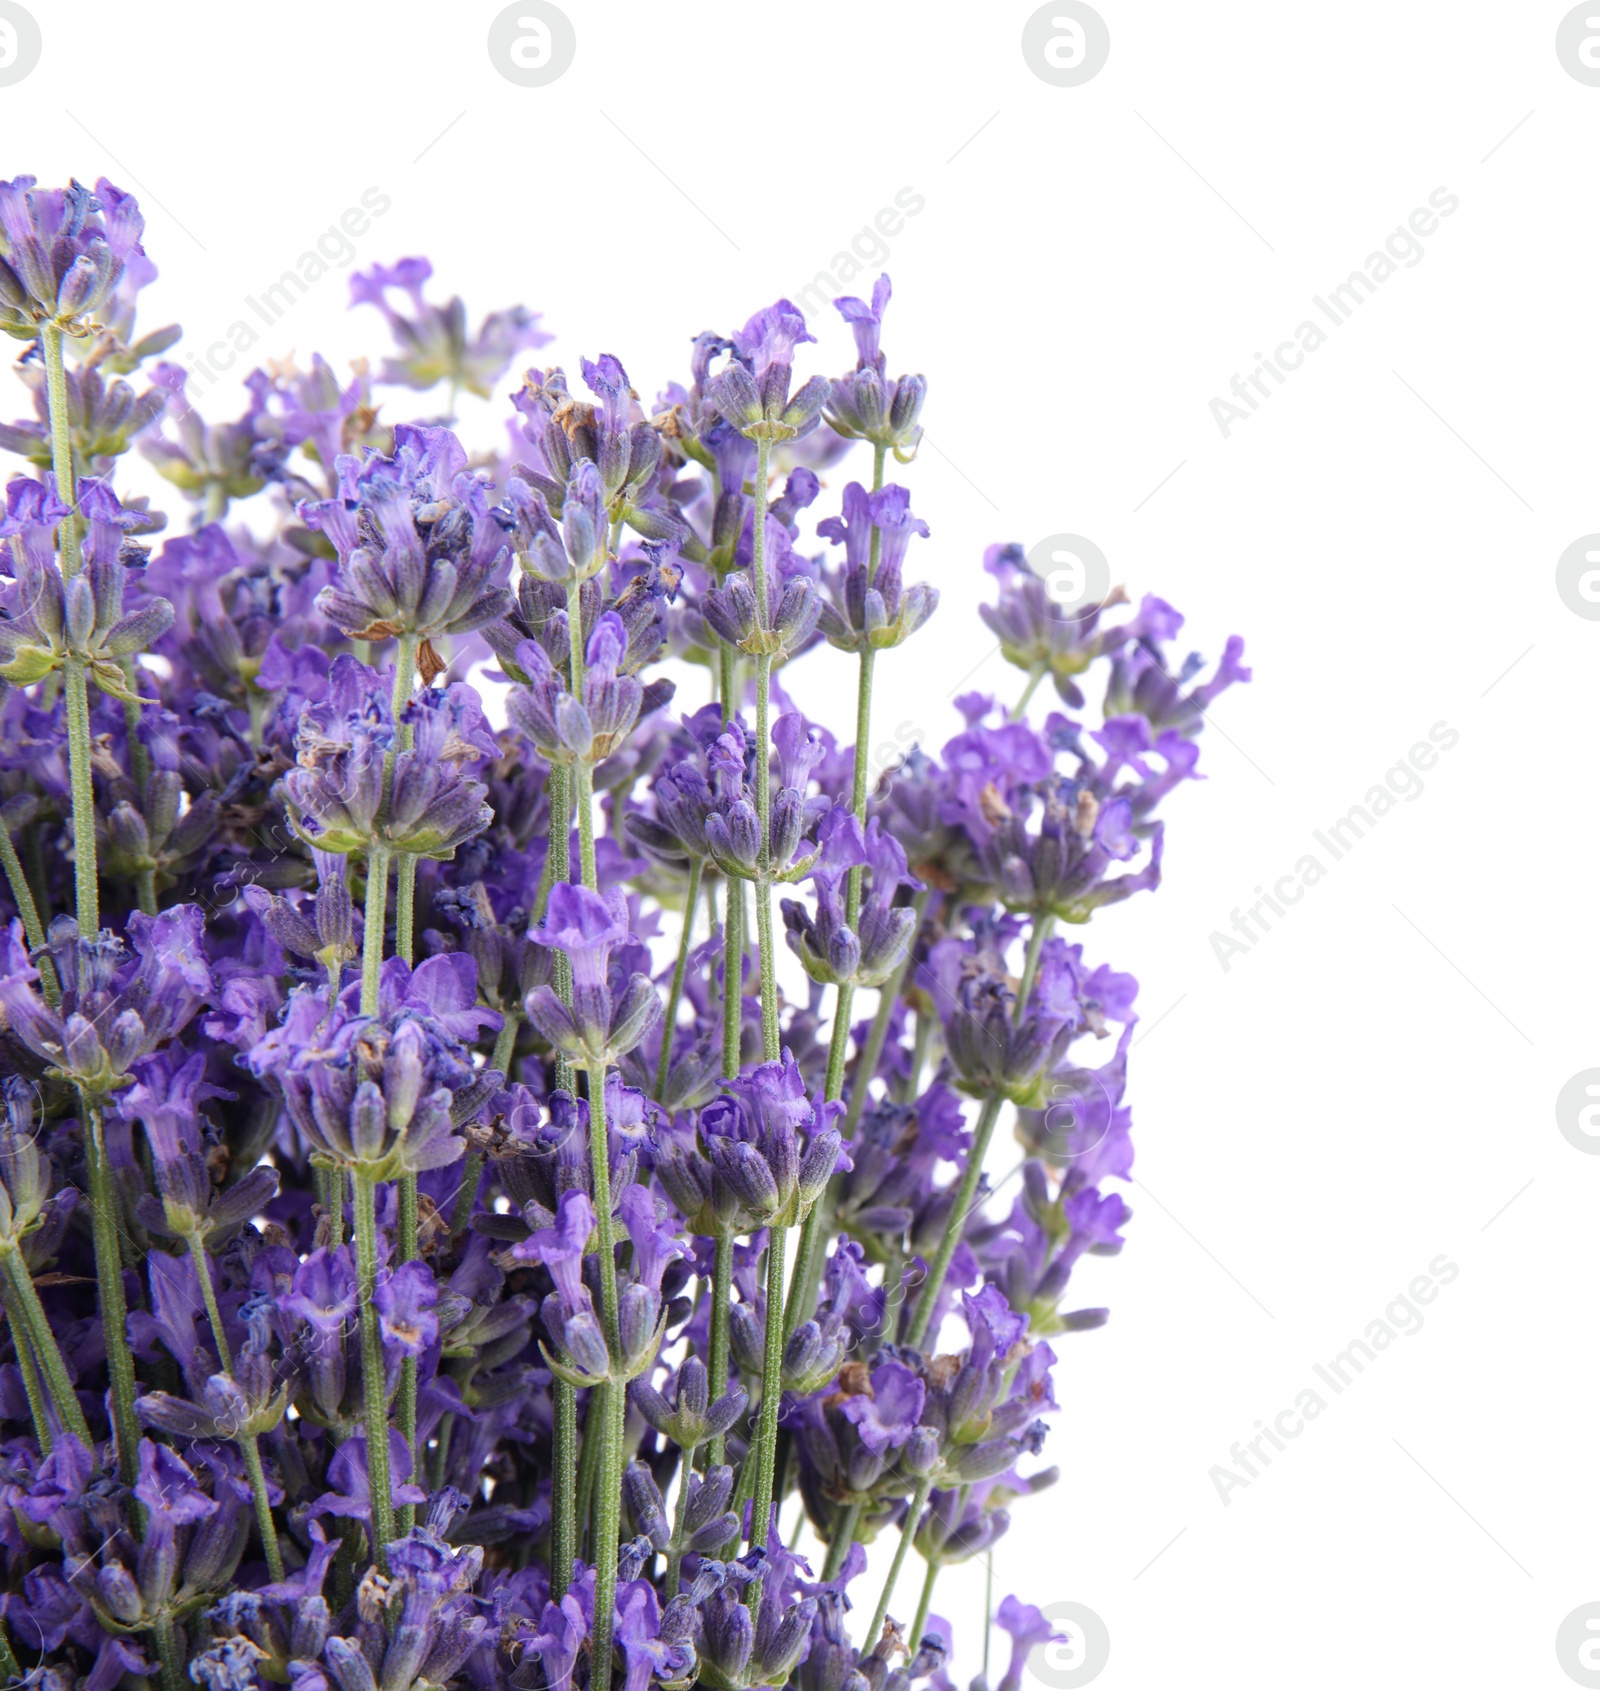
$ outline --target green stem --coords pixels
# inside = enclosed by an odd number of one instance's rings
[[[1013,1025],[1020,1025],[1033,989],[1042,950],[1054,927],[1054,917],[1046,914],[1035,917],[1026,952],[1024,967],[1013,1012]]]
[[[1001,1105],[1000,1097],[992,1096],[984,1101],[974,1133],[973,1141],[942,1238],[921,1290],[905,1342],[911,1347],[921,1347],[944,1279],[968,1218]]]
[[[133,1359],[127,1337],[127,1311],[124,1293],[119,1235],[120,1206],[104,1141],[103,1119],[100,1107],[84,1098],[81,1102],[84,1123],[92,1234],[104,1341],[112,1393],[112,1418],[118,1446],[119,1470],[124,1483],[131,1487],[138,1479],[140,1427],[133,1408],[136,1386]]]
[[[388,874],[390,854],[386,848],[374,846],[369,850],[364,915],[362,979],[360,1006],[362,1015],[374,1016],[378,1013],[381,971],[384,949]]]
[[[551,1551],[551,1580],[553,1600],[559,1603],[569,1587],[573,1562],[576,1556],[576,1484],[578,1461],[578,1436],[576,1402],[576,1389],[571,1383],[557,1379],[554,1384],[555,1398],[555,1466],[553,1480],[553,1517]]]
[[[924,1011],[917,1011],[915,1018],[915,1032],[906,1075],[903,1082],[901,1102],[909,1104],[914,1101],[920,1089],[921,1074],[926,1062],[936,1024],[934,1016]]]
[[[150,1628],[153,1635],[160,1664],[165,1691],[184,1691],[183,1661],[177,1640],[176,1625],[169,1611],[163,1610],[152,1620]]]
[[[418,1467],[416,1435],[418,1382],[416,1357],[402,1357],[398,1393],[398,1426],[412,1460],[413,1477]],[[399,1255],[402,1262],[415,1260],[418,1254],[417,1239],[418,1198],[416,1175],[410,1172],[399,1180],[398,1228],[399,1232]],[[414,1505],[401,1504],[397,1518],[397,1531],[402,1536],[409,1533],[414,1523]]]
[[[714,1256],[707,1361],[709,1399],[714,1402],[727,1391],[730,1344],[730,1312],[734,1243],[733,1233],[721,1229],[714,1235]],[[722,1464],[725,1439],[719,1434],[710,1441],[708,1448],[708,1467]]]
[[[719,650],[719,690],[724,724],[730,721],[737,712],[737,685],[739,656],[737,648],[724,641]]]
[[[413,695],[419,637],[412,631],[398,637],[391,710],[398,752],[410,751],[414,738],[411,727],[402,720]],[[410,852],[396,853],[396,955],[410,965],[414,950],[414,925],[417,858]],[[417,1233],[418,1195],[416,1173],[407,1171],[399,1180],[398,1257],[402,1263],[417,1259],[418,1253]],[[398,1425],[416,1467],[417,1359],[407,1356],[402,1360],[398,1394]],[[402,1504],[398,1517],[398,1533],[408,1533],[413,1523],[414,1507]],[[386,783],[392,790],[393,762],[392,753]]]
[[[100,930],[95,826],[95,807],[92,775],[90,720],[86,671],[80,660],[68,656],[63,663],[72,801],[76,910],[80,935],[92,939]],[[63,525],[63,533],[72,526],[70,522]]]
[[[6,1272],[22,1316],[24,1327],[40,1364],[58,1420],[92,1453],[95,1446],[64,1362],[20,1248],[13,1246],[3,1253]]]
[[[594,1514],[593,1560],[596,1576],[590,1691],[608,1691],[611,1673],[612,1629],[619,1546],[626,1392],[620,1376],[604,1386],[590,1413],[599,1412],[601,1445]],[[604,1332],[614,1370],[624,1366],[620,1334],[605,1095],[605,1064],[587,1065],[591,1166]]]
[[[909,1500],[900,1538],[874,1612],[863,1641],[863,1647],[869,1649],[879,1636],[899,1577],[932,1485],[932,1480],[929,1476],[918,1480]]]
[[[371,1554],[382,1572],[387,1572],[386,1546],[395,1536],[388,1440],[388,1422],[384,1366],[377,1310],[373,1301],[377,1279],[376,1181],[355,1169],[352,1175],[360,1314],[363,1393],[367,1440],[367,1459],[371,1506]]]
[[[668,1601],[678,1595],[689,1499],[693,1478],[693,1446],[681,1447],[679,1487],[665,1573],[665,1595]]]
[[[656,1075],[655,1096],[659,1101],[664,1094],[672,1055],[673,1037],[692,941],[695,913],[699,895],[703,866],[702,860],[697,857],[690,861],[688,888],[686,892],[683,925],[665,1014],[662,1025],[662,1040]]]
[[[570,881],[570,849],[572,783],[570,766],[556,765],[550,770],[550,823],[547,863],[554,881]],[[564,952],[556,950],[552,959],[552,979],[557,994],[569,1010],[572,1004],[571,961]],[[555,1088],[571,1093],[576,1091],[570,1059],[558,1053],[555,1068]],[[542,922],[548,890],[547,884],[532,917],[534,923]]]
[[[724,928],[723,1053],[723,1073],[725,1078],[736,1078],[740,1072],[742,1059],[743,1005],[743,920],[744,912],[743,881],[731,876],[727,880]]]
[[[0,1296],[10,1329],[35,1433],[42,1455],[49,1456],[54,1449],[54,1437],[49,1418],[44,1391],[35,1361],[33,1348],[17,1296],[8,1277],[0,1286]]]
[[[841,1570],[859,1526],[861,1507],[859,1501],[851,1501],[840,1513],[828,1545],[822,1576],[823,1581],[835,1579]],[[867,1646],[863,1643],[863,1651]]]
[[[757,1464],[749,1544],[752,1551],[766,1548],[775,1471],[775,1452],[778,1418],[783,1392],[784,1323],[783,1316],[787,1228],[774,1224],[769,1230],[766,1283],[766,1321],[764,1337],[763,1380],[755,1451]]]
[[[272,1580],[279,1583],[285,1578],[284,1567],[271,1508],[267,1484],[256,1434],[235,1434],[235,1442],[239,1445],[251,1483],[252,1497],[262,1543]],[[232,1360],[217,1300],[205,1246],[199,1237],[191,1235],[187,1241],[196,1272],[223,1372],[232,1375]]]
[[[935,1585],[942,1563],[937,1559],[931,1559],[927,1565],[927,1569],[915,1617],[907,1637],[914,1653],[922,1636],[923,1629],[926,1623]]]
[[[771,653],[764,651],[757,657],[756,742],[756,802],[759,844],[755,893],[764,1059],[769,1062],[780,1059],[780,1041],[771,902],[772,874],[770,831],[771,801],[771,754],[770,727]],[[764,438],[758,440],[754,492],[751,577],[757,605],[758,625],[763,634],[770,632],[770,612],[766,562],[765,524],[767,515],[770,442]]]
[[[35,900],[8,829],[0,824],[0,858],[12,896],[22,922],[30,950],[38,952],[45,946],[46,938]],[[60,989],[53,959],[45,955],[39,962],[40,985],[51,1008],[58,1009],[60,1004]]]
[[[1030,671],[1030,678],[1023,693],[1009,714],[1009,721],[1016,722],[1021,719],[1036,690],[1044,677],[1045,671],[1042,666],[1037,666]]]
[[[51,442],[52,467],[61,501],[69,507],[76,507],[75,469],[72,450],[67,386],[63,349],[63,331],[57,323],[45,323],[41,329],[41,343],[44,357]],[[75,517],[62,524],[58,532],[63,577],[70,580],[80,569],[79,539]]]
[[[0,1625],[0,1673],[8,1681],[22,1678],[23,1674],[3,1625]]]

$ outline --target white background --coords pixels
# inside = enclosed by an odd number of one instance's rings
[[[1355,0],[1334,7],[1103,1],[1111,60],[1089,84],[1058,89],[1030,73],[1020,47],[1029,6],[564,2],[579,42],[572,70],[547,89],[516,88],[488,60],[489,4],[34,4],[45,52],[34,74],[0,93],[4,174],[109,176],[140,194],[161,275],[140,316],[211,342],[370,185],[394,203],[358,244],[358,265],[423,251],[475,315],[523,299],[559,337],[540,361],[617,352],[645,397],[684,371],[690,336],[806,286],[905,187],[927,202],[890,242],[889,366],[928,374],[927,447],[903,476],[933,530],[917,568],[944,596],[930,628],[879,666],[880,724],[908,724],[936,748],[954,728],[953,691],[1018,689],[977,618],[984,544],[1074,530],[1094,538],[1132,594],[1156,590],[1189,614],[1185,650],[1243,633],[1256,680],[1217,705],[1198,783],[1171,803],[1166,886],[1094,923],[1090,953],[1139,974],[1147,1031],[1135,1054],[1136,1214],[1124,1256],[1082,1268],[1075,1302],[1112,1305],[1109,1328],[1062,1344],[1057,1491],[1023,1507],[995,1557],[995,1593],[1088,1604],[1111,1631],[1103,1687],[1562,1687],[1555,1629],[1600,1592],[1593,1336],[1599,1165],[1558,1134],[1556,1092],[1600,1057],[1593,1021],[1595,672],[1600,632],[1556,595],[1556,557],[1598,528],[1595,177],[1600,98],[1557,62],[1558,4]],[[1225,1508],[1209,1475],[1443,1252],[1461,1273],[1404,1337]],[[1460,743],[1255,949],[1223,971],[1209,940],[1440,721]],[[1207,407],[1314,309],[1439,187],[1461,206],[1259,412],[1225,439]],[[347,276],[331,273],[255,354],[383,352],[376,313],[344,314]],[[947,1575],[934,1606],[958,1625],[957,1682],[977,1669],[983,1570]],[[815,659],[806,704],[847,732],[849,668],[832,654]],[[829,312],[804,371],[847,368],[849,333]],[[466,410],[463,429],[489,444],[505,405]],[[908,1612],[921,1570],[912,1562],[894,1607]],[[239,408],[226,381],[211,416]]]

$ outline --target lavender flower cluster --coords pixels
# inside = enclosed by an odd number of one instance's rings
[[[794,369],[812,334],[788,300],[693,342],[687,375],[645,408],[616,356],[526,374],[499,448],[468,453],[446,420],[388,422],[375,389],[492,393],[517,355],[549,339],[521,307],[470,326],[461,302],[431,303],[423,259],[356,276],[352,303],[379,308],[396,345],[380,376],[278,364],[251,376],[242,417],[202,422],[167,351],[179,331],[136,329],[138,295],[154,276],[135,199],[105,181],[57,190],[0,182],[0,327],[17,340],[36,415],[0,429],[22,460],[0,516],[0,853],[5,874],[0,1001],[0,1489],[0,1671],[52,1691],[199,1685],[211,1691],[563,1691],[665,1688],[946,1691],[951,1628],[929,1609],[941,1568],[986,1553],[1040,1488],[1056,1343],[1105,1319],[1069,1296],[1078,1259],[1120,1249],[1132,1152],[1124,1093],[1137,985],[1065,935],[1160,880],[1164,801],[1196,772],[1196,737],[1212,697],[1247,674],[1234,639],[1210,678],[1168,652],[1183,619],[1159,598],[1068,615],[1014,545],[991,549],[989,625],[1027,681],[1018,707],[964,696],[962,732],[874,784],[867,763],[875,666],[919,633],[939,594],[912,577],[929,531],[885,468],[915,460],[926,381],[891,374],[880,340],[890,283],[837,302],[858,356],[836,379]],[[856,657],[859,731],[842,747],[789,697],[790,664],[823,642]],[[136,449],[189,507],[182,535],[122,483]],[[1014,1642],[1005,1691],[1050,1624],[1012,1597],[992,1617]],[[1021,1142],[1020,1186],[996,1203],[984,1167],[1002,1114]],[[893,1545],[887,1578],[866,1590],[864,1544]],[[871,465],[840,488],[822,478],[854,448]],[[909,1602],[898,1583],[913,1549],[926,1572]],[[1059,703],[1038,723],[1025,706],[1045,681]]]

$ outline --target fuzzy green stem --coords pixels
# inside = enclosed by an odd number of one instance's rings
[[[929,1559],[915,1617],[907,1637],[914,1640],[920,1640],[927,1618],[932,1599],[934,1589],[942,1563],[939,1559]]]
[[[620,1376],[602,1388],[590,1414],[598,1412],[601,1446],[594,1511],[593,1561],[596,1572],[590,1691],[608,1691],[611,1673],[612,1626],[619,1545],[626,1391]],[[603,1325],[613,1368],[620,1370],[623,1362],[619,1324],[614,1232],[609,1170],[609,1146],[605,1099],[605,1064],[587,1065],[591,1163]]]
[[[719,1230],[714,1237],[714,1256],[707,1360],[709,1397],[713,1402],[727,1391],[730,1342],[730,1317],[734,1240],[731,1232]],[[708,1466],[718,1466],[723,1460],[724,1438],[719,1434],[708,1443]]]
[[[750,1538],[750,1550],[766,1548],[775,1472],[775,1449],[779,1411],[783,1393],[784,1324],[782,1319],[788,1229],[776,1224],[769,1230],[766,1282],[766,1323],[764,1336],[763,1381],[755,1450],[757,1464]]]
[[[47,323],[41,326],[41,342],[44,359],[51,442],[52,469],[55,474],[59,499],[70,507],[76,507],[76,485],[63,346],[63,331],[59,324]],[[79,535],[74,518],[66,522],[58,529],[62,572],[66,579],[74,578],[80,567]]]
[[[169,1612],[163,1610],[153,1620],[150,1627],[161,1666],[164,1691],[184,1691],[183,1662],[177,1639],[176,1625]]]
[[[693,1479],[693,1446],[682,1447],[678,1490],[673,1527],[667,1558],[664,1591],[668,1602],[678,1594],[686,1528],[689,1498]]]
[[[690,862],[688,886],[685,897],[683,925],[662,1028],[662,1040],[655,1081],[655,1097],[659,1101],[664,1094],[672,1055],[673,1037],[692,941],[694,922],[703,869],[702,860],[697,857]]]
[[[759,841],[758,870],[755,886],[764,1060],[772,1063],[781,1057],[771,902],[773,867],[771,860],[771,754],[770,727],[771,653],[762,651],[756,661],[756,802]],[[763,633],[770,632],[770,611],[766,559],[765,523],[767,514],[770,442],[764,438],[758,440],[754,492],[751,578],[757,604],[758,624]]]
[[[0,858],[11,893],[21,919],[30,950],[38,952],[45,946],[46,937],[34,897],[8,829],[0,824]],[[60,1005],[60,989],[53,959],[45,955],[39,962],[40,985],[51,1008],[58,1009]]]
[[[386,848],[373,846],[368,855],[364,919],[361,1006],[361,1014],[372,1016],[378,1014],[387,904],[387,889],[390,854]]]
[[[68,656],[63,663],[72,804],[76,910],[79,932],[86,938],[94,938],[100,926],[95,825],[95,807],[92,775],[90,720],[86,671],[81,661]],[[62,533],[72,526],[64,523]]]
[[[416,1437],[418,1384],[416,1358],[408,1356],[402,1358],[398,1390],[397,1419],[399,1430],[411,1455],[414,1474],[418,1464]],[[405,1174],[399,1182],[398,1226],[399,1236],[399,1255],[402,1262],[415,1260],[418,1254],[417,1238],[418,1200],[416,1175]],[[409,1532],[414,1522],[414,1505],[402,1503],[397,1514],[397,1531],[402,1536]]]
[[[395,1537],[392,1489],[389,1464],[388,1423],[384,1365],[377,1309],[373,1301],[377,1279],[376,1182],[369,1176],[353,1169],[352,1176],[360,1314],[363,1393],[367,1440],[367,1459],[371,1506],[371,1554],[381,1571],[387,1572],[387,1545]]]
[[[94,800],[90,759],[89,714],[86,671],[79,660],[68,657],[63,664],[72,794],[77,916],[81,934],[92,938],[99,930]],[[60,499],[68,506],[76,507],[76,488],[63,348],[63,331],[58,323],[46,323],[40,328],[45,367],[53,469]],[[61,524],[58,530],[61,574],[68,581],[77,575],[81,566],[76,514]]]
[[[44,1375],[44,1382],[58,1422],[92,1452],[95,1446],[63,1359],[20,1248],[12,1246],[3,1253],[10,1297],[14,1299],[21,1319],[21,1328],[15,1332],[20,1353],[24,1336],[31,1342],[33,1352]]]
[[[22,1387],[27,1394],[27,1405],[42,1456],[49,1456],[56,1445],[56,1435],[52,1429],[44,1386],[39,1378],[39,1366],[34,1359],[35,1344],[32,1328],[10,1274],[0,1284],[0,1295],[5,1303],[5,1317],[12,1332],[12,1342],[17,1353],[17,1366],[22,1374]],[[27,1273],[27,1264],[21,1250],[7,1254],[14,1256],[23,1273]],[[78,1398],[73,1397],[73,1405],[78,1404]]]
[[[932,1485],[930,1476],[918,1480],[909,1500],[900,1538],[875,1609],[863,1640],[863,1648],[870,1648],[879,1635],[908,1552]]]
[[[556,881],[569,881],[571,872],[570,853],[572,782],[570,766],[556,765],[550,771],[550,818],[547,863],[552,882],[542,884],[540,897],[532,917],[534,925],[542,921],[550,884]],[[552,982],[561,1001],[570,1009],[572,1002],[571,962],[565,952],[556,950],[552,959]],[[556,1061],[556,1088],[571,1093],[576,1090],[570,1059],[558,1053]]]
[[[1020,1025],[1033,989],[1042,950],[1054,927],[1054,917],[1046,914],[1035,917],[1026,952],[1024,967],[1013,1012],[1014,1025]]]
[[[136,1388],[133,1358],[127,1336],[127,1311],[124,1293],[119,1235],[119,1202],[104,1140],[103,1120],[100,1105],[82,1100],[93,1243],[105,1348],[112,1393],[112,1418],[117,1440],[120,1474],[126,1486],[137,1482],[140,1428],[133,1406]]]
[[[555,1401],[555,1469],[553,1479],[553,1518],[551,1548],[551,1580],[553,1600],[559,1603],[569,1587],[573,1562],[576,1555],[576,1484],[578,1460],[578,1436],[575,1387],[571,1383],[557,1379],[554,1383]]]
[[[921,1347],[944,1279],[970,1213],[986,1156],[1001,1106],[998,1095],[985,1100],[976,1125],[972,1144],[943,1235],[922,1287],[905,1342],[912,1347]]]
[[[724,928],[723,997],[723,1076],[730,1079],[739,1075],[742,1059],[743,1005],[743,923],[744,911],[743,882],[730,876],[727,881]]]
[[[0,1283],[0,1302],[3,1306],[11,1332],[19,1370],[21,1374],[36,1438],[43,1456],[49,1456],[53,1452],[54,1438],[47,1411],[44,1392],[18,1300],[8,1278]]]
[[[251,1483],[252,1499],[268,1568],[273,1582],[280,1582],[286,1577],[257,1438],[255,1434],[235,1434],[235,1441],[239,1446]],[[192,1234],[188,1240],[190,1255],[195,1267],[219,1359],[224,1373],[232,1374],[232,1359],[216,1297],[209,1261],[203,1242]]]
[[[841,1511],[828,1544],[822,1575],[824,1581],[835,1579],[842,1569],[850,1547],[856,1536],[862,1507],[858,1501],[852,1501]]]

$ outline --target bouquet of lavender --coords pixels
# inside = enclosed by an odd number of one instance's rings
[[[23,460],[0,517],[0,866],[4,867],[0,1159],[0,1529],[4,1559],[0,1669],[43,1686],[383,1691],[686,1687],[875,1691],[945,1680],[951,1629],[929,1610],[940,1570],[994,1544],[1016,1498],[1040,1490],[1055,1341],[1106,1316],[1063,1306],[1076,1260],[1120,1248],[1131,1150],[1124,1086],[1137,987],[1065,934],[1160,879],[1163,800],[1194,772],[1207,704],[1245,671],[1236,639],[1209,680],[1165,654],[1183,619],[1159,598],[1070,609],[1016,546],[992,548],[990,627],[1027,680],[1017,708],[964,696],[960,734],[875,781],[867,759],[875,674],[936,610],[938,592],[907,577],[925,527],[885,468],[915,459],[925,379],[891,375],[879,340],[890,284],[835,303],[855,335],[856,367],[834,380],[794,372],[806,322],[782,299],[727,337],[707,332],[647,415],[616,357],[526,375],[501,450],[470,455],[445,421],[388,423],[373,386],[491,393],[517,353],[547,341],[532,313],[431,304],[420,258],[356,277],[354,301],[381,309],[398,348],[377,376],[279,364],[253,374],[243,417],[203,423],[164,353],[179,331],[137,332],[136,297],[153,276],[136,201],[107,182],[49,190],[0,182],[0,327],[17,339],[36,415],[0,431]],[[857,659],[860,700],[853,748],[811,723],[788,694],[790,665],[823,640]],[[166,520],[116,483],[133,446],[193,505],[189,533],[148,544]],[[1022,1148],[1020,1191],[997,1207],[985,1165],[1007,1106]],[[1049,1623],[1007,1598],[1011,1689]],[[871,469],[815,521],[824,472],[858,444]],[[1037,724],[1024,709],[1046,680],[1061,704]],[[870,1589],[863,1546],[886,1539]]]

